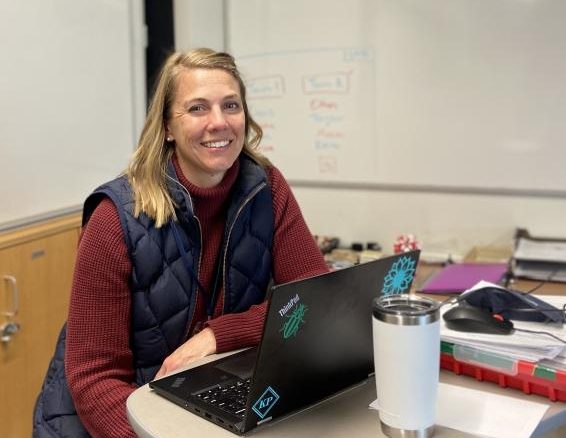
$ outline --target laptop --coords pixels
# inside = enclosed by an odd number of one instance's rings
[[[381,295],[408,293],[415,273],[419,254],[418,250],[373,261],[306,279],[271,287],[262,338],[258,346],[148,383],[155,392],[182,407],[236,434],[243,434],[260,425],[299,411],[364,381],[374,373],[371,313],[373,299]]]

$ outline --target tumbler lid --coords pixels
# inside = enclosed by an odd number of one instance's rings
[[[439,308],[441,304],[434,300],[413,295],[405,294],[399,294],[379,297],[373,300],[373,307],[372,312],[374,317],[379,320],[388,323],[399,325],[424,325],[432,323],[438,320],[440,316]]]

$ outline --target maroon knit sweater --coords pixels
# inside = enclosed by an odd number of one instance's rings
[[[133,362],[129,342],[131,317],[129,281],[132,267],[116,208],[109,199],[104,199],[95,210],[81,236],[75,270],[69,311],[65,365],[67,379],[76,408],[84,425],[93,437],[135,437],[126,417],[126,399],[135,390]],[[274,214],[273,275],[275,283],[282,283],[326,272],[327,267],[303,218],[296,200],[282,174],[275,167],[268,167],[268,176],[272,193]],[[196,214],[201,224],[203,240],[202,259],[199,279],[205,290],[211,290],[216,256],[220,248],[224,228],[228,197],[239,170],[238,160],[226,174],[220,185],[209,189],[197,188],[185,178],[176,159],[173,161],[181,182],[191,194]],[[213,318],[207,324],[215,333],[218,353],[257,344],[260,340],[265,314],[265,304],[254,306],[244,313],[222,315],[223,290],[217,302]],[[195,325],[206,321],[206,296],[199,292],[191,334]]]

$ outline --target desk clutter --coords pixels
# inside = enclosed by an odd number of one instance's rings
[[[512,320],[513,329],[507,335],[459,331],[450,329],[443,316],[454,307],[442,306],[441,311],[443,318],[441,322],[441,368],[460,374],[499,384],[500,386],[518,389],[528,394],[537,394],[548,398],[553,401],[566,401],[566,329],[563,323],[547,323]],[[558,296],[539,296],[540,299],[560,312],[566,302],[566,298]],[[481,282],[470,290],[485,287],[491,283]]]
[[[533,237],[526,229],[517,229],[515,236],[515,247],[511,263],[513,274],[518,277],[530,278],[537,280],[547,281],[566,282],[566,239],[562,238]]]
[[[379,259],[387,255],[391,255],[391,252],[384,252],[381,245],[374,241],[364,242],[352,242],[348,248],[340,247],[340,240],[338,237],[314,235],[315,240],[319,248],[323,254],[328,265],[332,269],[341,269],[355,265]],[[414,250],[421,249],[421,244],[413,234],[404,234],[397,237],[393,245],[392,252],[394,254],[409,252]]]
[[[502,321],[495,321],[491,328],[483,333],[449,329],[443,315],[456,307],[447,305],[441,306],[441,368],[451,372],[523,391],[527,394],[536,394],[554,401],[566,402],[566,329],[564,324],[566,313],[566,296],[536,296],[506,288],[510,281],[516,277],[550,281],[566,282],[566,239],[542,238],[532,237],[524,228],[516,231],[514,246],[477,246],[458,259],[449,255],[443,259],[443,268],[436,271],[418,287],[418,292],[429,294],[454,294],[458,298],[473,290],[489,287],[508,292],[523,300],[526,307],[533,305],[529,311],[544,309],[539,318],[534,313],[506,312],[501,310],[510,302],[503,300],[489,315],[490,319],[502,315]],[[326,238],[325,258],[331,268],[336,269],[364,262],[367,255],[378,258],[383,256],[380,246],[358,243],[352,244],[350,248],[340,248],[338,238]],[[420,245],[413,236],[401,236],[395,242],[396,250],[400,252],[412,245]],[[496,334],[496,322],[502,329]],[[421,260],[425,264],[435,261]]]
[[[337,237],[314,235],[315,240],[324,257],[327,264],[332,270],[346,268],[357,264],[379,259],[385,255],[382,251],[381,245],[373,241],[364,243],[360,242],[354,242],[347,248],[340,247],[340,239]]]

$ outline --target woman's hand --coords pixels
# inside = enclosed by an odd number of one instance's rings
[[[216,341],[214,333],[209,327],[207,327],[192,337],[179,347],[170,355],[165,359],[160,369],[154,378],[159,378],[174,371],[181,367],[186,365],[198,359],[214,353],[216,352]]]

